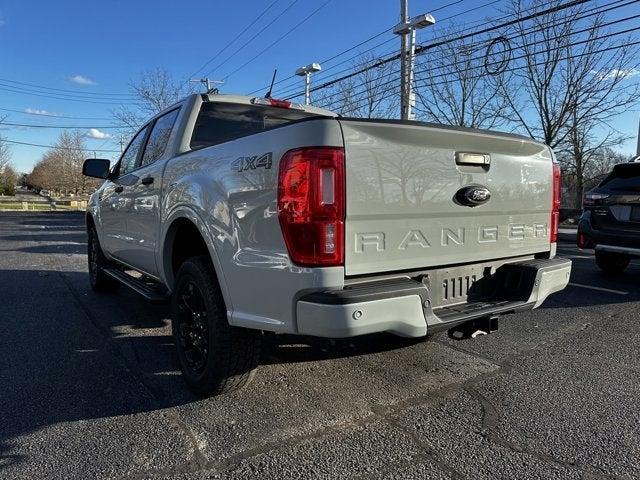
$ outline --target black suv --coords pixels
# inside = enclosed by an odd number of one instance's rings
[[[608,177],[595,188],[585,194],[583,202],[583,211],[578,228],[577,244],[581,248],[595,248],[596,263],[604,271],[610,273],[621,273],[628,265],[632,258],[640,258],[640,162],[616,165]]]

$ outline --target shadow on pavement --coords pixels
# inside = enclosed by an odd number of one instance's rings
[[[25,270],[0,270],[0,335],[3,339],[3,347],[0,351],[0,412],[0,467],[20,461],[20,455],[12,446],[12,440],[46,427],[64,428],[66,423],[149,412],[190,403],[200,399],[186,388],[178,369],[170,327],[168,305],[150,305],[125,288],[113,295],[97,295],[89,289],[87,273]],[[349,357],[402,348],[417,342],[382,334],[347,340],[330,340],[284,335],[266,335],[263,349],[262,364],[295,363]]]

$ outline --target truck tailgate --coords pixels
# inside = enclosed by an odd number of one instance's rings
[[[552,161],[549,149],[543,144],[514,135],[435,126],[414,122],[376,121],[340,119],[345,144],[346,180],[345,268],[347,276],[476,262],[541,252],[550,250],[550,221],[552,198]],[[487,188],[491,197],[484,203],[469,207],[464,192]]]

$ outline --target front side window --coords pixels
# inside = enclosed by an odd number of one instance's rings
[[[142,166],[152,163],[162,157],[165,152],[168,142],[171,133],[179,112],[178,108],[162,116],[157,119],[149,136],[147,144],[145,148],[141,163]]]
[[[248,105],[218,102],[203,103],[195,125],[190,144],[191,149],[201,148],[221,143],[245,136],[257,133],[288,123],[309,117],[318,116],[318,114],[297,110],[258,105]]]
[[[146,127],[139,131],[130,143],[120,159],[118,170],[118,176],[122,176],[128,174],[136,168],[136,161],[147,131],[149,127]]]

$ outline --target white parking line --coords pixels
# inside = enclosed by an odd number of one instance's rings
[[[568,285],[576,287],[594,290],[617,294],[620,295],[627,295],[630,293],[624,291],[604,288],[581,284],[570,282]]]

